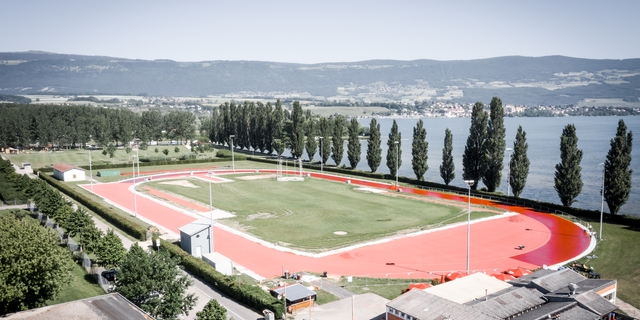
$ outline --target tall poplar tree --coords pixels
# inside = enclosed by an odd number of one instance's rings
[[[372,117],[369,127],[369,139],[367,143],[367,162],[371,172],[375,172],[379,166],[381,162],[381,139],[380,124],[378,124],[376,119]]]
[[[556,165],[556,169],[554,181],[555,183],[555,189],[561,201],[564,206],[570,206],[575,202],[575,198],[581,193],[583,184],[581,177],[581,168],[580,164],[583,156],[583,151],[579,149],[577,145],[578,139],[574,124],[568,124],[563,130],[561,137],[560,149],[561,153],[561,162]]]
[[[303,112],[299,102],[294,100],[293,104],[293,108],[291,116],[291,122],[292,122],[290,139],[292,156],[296,158],[300,158],[304,151],[304,140],[305,136],[304,129],[304,123],[305,121]]]
[[[490,106],[490,113],[487,132],[487,136],[485,157],[486,166],[482,181],[486,185],[489,192],[493,192],[498,189],[501,184],[504,155],[506,146],[504,120],[504,111],[501,99],[497,97],[493,97]]]
[[[284,130],[284,113],[279,99],[278,99],[271,118],[272,122],[272,138],[273,148],[276,152],[279,158],[284,151],[286,146],[285,139],[286,141]]]
[[[623,120],[619,119],[616,135],[610,142],[611,147],[604,163],[604,198],[609,208],[611,214],[617,214],[619,210],[628,200],[632,184],[631,179],[633,171],[630,167],[632,156],[631,157],[632,147],[632,131],[627,132],[627,128]]]
[[[330,156],[331,152],[331,143],[330,139],[331,131],[331,121],[325,117],[321,117],[319,123],[319,131],[321,139],[320,140],[320,153],[322,164],[326,164]]]
[[[396,176],[397,172],[401,165],[401,134],[398,130],[396,120],[393,120],[392,128],[389,134],[389,138],[387,142],[388,150],[386,157],[386,164],[389,170],[391,176]]]
[[[525,187],[529,171],[530,162],[527,155],[528,148],[528,144],[526,140],[526,132],[519,126],[513,146],[513,152],[511,155],[509,165],[509,182],[508,182],[515,197],[519,197]]]
[[[359,124],[356,118],[352,118],[349,124],[348,129],[348,149],[347,153],[349,162],[352,169],[356,169],[357,166],[360,161],[361,150],[361,146],[358,135],[359,128]]]
[[[305,146],[309,161],[311,162],[314,156],[317,151],[318,145],[316,139],[316,120],[310,118],[306,123],[306,144]]]
[[[487,121],[488,116],[484,109],[484,105],[480,102],[476,102],[472,110],[470,131],[463,155],[463,180],[473,180],[474,182],[471,186],[472,189],[476,190],[480,179],[482,178],[486,167],[485,157],[487,134]]]
[[[447,128],[445,131],[444,146],[442,152],[442,163],[440,167],[440,176],[443,178],[445,185],[449,185],[450,182],[454,180],[455,176],[455,167],[454,160],[452,154],[452,135],[451,130]]]
[[[412,167],[417,179],[421,181],[424,180],[424,175],[428,168],[428,143],[426,140],[427,133],[424,127],[423,120],[421,118],[413,129],[412,154]]]
[[[339,116],[335,117],[333,130],[332,141],[332,151],[331,149],[332,154],[331,156],[334,161],[336,166],[339,166],[342,160],[344,153],[344,143],[343,139],[344,125],[345,121],[346,121],[342,115],[337,115]]]

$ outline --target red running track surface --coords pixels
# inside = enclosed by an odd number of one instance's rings
[[[424,234],[399,238],[384,242],[351,249],[319,257],[302,256],[268,247],[217,227],[214,230],[214,249],[240,265],[268,278],[281,275],[282,268],[293,271],[327,272],[336,275],[368,275],[372,277],[414,278],[432,278],[434,274],[441,274],[459,270],[466,271],[466,224],[459,226]],[[515,267],[535,268],[544,264],[551,265],[572,259],[586,250],[590,243],[590,237],[577,225],[560,217],[534,211],[528,208],[508,206],[483,199],[471,198],[473,204],[501,207],[520,214],[471,224],[470,271],[498,272]],[[178,228],[196,219],[156,202],[137,196],[137,213],[159,225],[178,233]],[[124,182],[92,185],[95,193],[133,212],[133,195],[128,189],[131,185],[131,179]],[[317,173],[309,173],[312,177],[352,184],[390,190],[395,190],[395,185]],[[401,187],[401,192],[464,202],[468,201],[468,197],[418,189]],[[152,177],[151,179],[188,177],[191,173],[172,173]],[[192,173],[201,178],[209,178],[205,171]],[[213,170],[217,174],[229,174],[231,170]],[[256,170],[236,170],[236,173],[254,173]],[[518,245],[526,246],[523,250],[516,249]],[[275,169],[259,171],[274,173]]]

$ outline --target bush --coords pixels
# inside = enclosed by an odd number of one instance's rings
[[[256,285],[250,285],[242,283],[237,283],[233,277],[228,277],[218,272],[210,265],[202,260],[192,256],[183,250],[177,245],[166,240],[160,239],[161,245],[161,249],[165,249],[173,256],[179,257],[184,268],[211,285],[219,289],[228,295],[233,299],[260,312],[265,309],[268,309],[279,315],[284,313],[284,304],[266,292]]]

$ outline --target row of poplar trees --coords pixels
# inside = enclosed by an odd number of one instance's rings
[[[213,110],[211,118],[202,121],[202,130],[213,142],[232,145],[237,148],[271,154],[275,151],[279,157],[288,148],[294,158],[301,158],[305,152],[310,162],[318,151],[323,165],[331,158],[336,166],[340,166],[344,153],[344,136],[347,135],[347,159],[351,168],[355,169],[360,161],[361,150],[360,135],[368,134],[366,160],[371,172],[376,172],[381,164],[382,156],[380,124],[373,117],[368,128],[362,128],[354,117],[349,122],[341,115],[326,117],[313,117],[309,111],[304,113],[298,101],[294,101],[292,111],[284,110],[279,100],[274,105],[248,102],[242,104],[226,103]],[[494,192],[501,186],[503,163],[506,147],[503,104],[500,98],[493,96],[487,112],[483,103],[477,101],[472,110],[471,123],[463,157],[463,179],[473,181],[471,188],[476,190],[481,181],[488,192]],[[632,133],[628,133],[624,122],[620,120],[617,135],[611,142],[611,149],[604,164],[604,197],[612,213],[616,214],[628,198],[631,187],[631,172],[630,168]],[[561,139],[561,162],[556,166],[555,187],[563,205],[570,206],[581,191],[580,161],[583,153],[577,147],[577,138],[574,125],[568,125],[563,132]],[[513,144],[509,162],[509,173],[508,182],[515,197],[519,197],[524,190],[529,172],[528,145],[525,131],[519,126]],[[421,119],[413,129],[412,152],[412,168],[417,180],[423,180],[427,170],[428,150],[427,133]],[[386,165],[391,176],[395,176],[402,163],[402,136],[394,119],[387,141]],[[455,179],[455,167],[452,152],[452,132],[446,128],[440,168],[440,175],[446,185]]]
[[[484,104],[478,102],[473,106],[470,130],[463,156],[463,179],[472,181],[471,188],[475,190],[481,180],[488,192],[494,192],[500,185],[502,179],[503,159],[506,148],[503,105],[499,98],[494,97],[490,104],[490,112],[486,113]],[[617,214],[619,210],[628,200],[631,188],[632,168],[630,170],[632,145],[632,131],[627,132],[627,128],[622,118],[618,123],[616,135],[610,142],[610,149],[603,164],[603,197],[609,208],[611,214]],[[578,139],[575,126],[569,123],[563,130],[560,140],[560,162],[555,166],[554,187],[562,204],[566,206],[571,206],[581,192],[583,186],[580,163],[584,152],[577,147]],[[510,157],[509,164],[509,184],[513,191],[514,196],[519,197],[525,186],[529,170],[529,161],[527,155],[528,145],[526,141],[526,132],[519,126],[513,146],[513,152]],[[443,160],[449,151],[450,144],[445,136],[445,150],[443,150]],[[446,137],[451,135],[447,129]]]
[[[251,149],[257,152],[271,154],[275,151],[279,157],[288,148],[294,158],[301,158],[305,153],[310,162],[319,151],[322,164],[326,164],[330,157],[336,166],[340,166],[344,156],[344,136],[347,135],[347,159],[351,168],[356,168],[361,159],[361,143],[359,137],[365,133],[369,135],[367,146],[366,160],[371,172],[376,172],[382,161],[381,135],[380,127],[375,118],[371,120],[369,128],[362,128],[355,117],[348,121],[344,116],[339,115],[328,117],[314,117],[308,112],[303,111],[298,101],[294,101],[292,111],[284,110],[279,100],[274,105],[249,102],[242,104],[226,103],[213,110],[211,117],[202,121],[202,134],[207,134],[213,143],[226,144],[241,149]],[[426,132],[421,119],[414,130],[412,166],[417,179],[423,180],[427,169],[427,149]],[[401,164],[401,134],[394,120],[387,142],[388,148],[386,162],[391,176],[395,176]],[[451,171],[455,170],[451,158]],[[450,180],[445,180],[447,184],[453,179],[453,175]]]

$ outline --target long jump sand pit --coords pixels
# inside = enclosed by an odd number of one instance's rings
[[[363,275],[400,278],[434,277],[430,274],[461,270],[465,270],[467,223],[434,232],[386,239],[363,245],[355,246],[321,254],[296,253],[272,243],[266,243],[250,235],[216,224],[214,238],[216,250],[241,265],[267,278],[279,275],[283,265],[289,270],[321,272],[326,271],[334,275]],[[520,266],[530,268],[555,264],[570,260],[586,251],[591,241],[590,236],[574,223],[556,216],[520,207],[507,207],[509,211],[519,214],[471,224],[470,271],[492,272]],[[178,234],[178,228],[196,219],[172,209],[155,200],[138,197],[137,208],[138,215]],[[122,182],[93,185],[94,192],[125,209],[133,213],[134,201],[133,196],[124,196],[130,193],[131,180]],[[310,173],[311,177],[345,183],[347,179],[352,184],[364,187],[395,191],[395,186],[388,184],[318,173]],[[468,197],[403,187],[401,193],[425,195],[442,199],[467,202]],[[471,203],[475,205],[505,207],[504,205],[471,197]],[[253,169],[243,173],[256,173]],[[525,247],[521,250],[517,247],[521,245]]]

